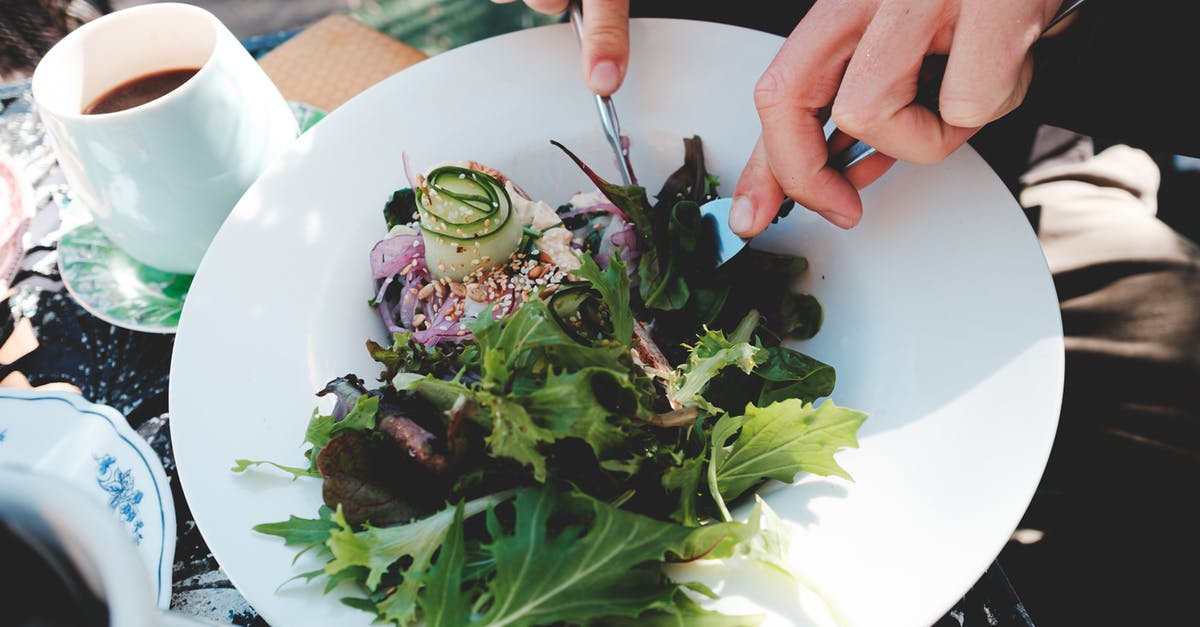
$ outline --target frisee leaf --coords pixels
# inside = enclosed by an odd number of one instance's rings
[[[692,348],[687,362],[673,373],[668,386],[668,398],[680,404],[698,404],[704,407],[710,405],[699,397],[709,382],[728,366],[737,366],[743,373],[749,373],[768,355],[765,350],[754,346],[745,341],[735,343],[728,340],[722,331],[707,330],[698,340]]]

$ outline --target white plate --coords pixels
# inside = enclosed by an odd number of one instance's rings
[[[869,411],[859,448],[838,457],[857,482],[807,477],[768,496],[769,503],[794,526],[794,559],[847,625],[929,625],[950,609],[998,554],[1024,511],[1041,476],[1057,424],[1063,377],[1063,348],[1057,300],[1047,267],[1026,217],[992,171],[968,146],[935,167],[897,166],[865,194],[867,216],[859,227],[844,233],[801,211],[771,229],[758,246],[798,251],[812,262],[802,286],[819,297],[826,311],[826,328],[799,348],[838,368],[837,403]],[[617,172],[579,74],[577,44],[568,25],[553,25],[498,37],[438,55],[377,85],[337,110],[305,136],[248,191],[216,238],[199,269],[183,314],[174,351],[170,396],[174,450],[184,489],[200,529],[220,564],[254,607],[276,627],[322,624],[368,625],[371,616],[342,606],[318,584],[282,583],[317,563],[304,558],[293,567],[293,549],[249,529],[253,524],[315,514],[320,501],[319,483],[263,473],[231,474],[235,457],[301,465],[305,425],[327,380],[353,371],[371,380],[381,368],[367,357],[364,340],[387,338],[367,301],[372,292],[367,253],[384,231],[381,207],[394,189],[407,186],[401,152],[419,169],[446,159],[473,159],[500,168],[535,197],[557,204],[589,182],[548,140],[560,140],[614,181]],[[632,26],[633,59],[628,80],[614,100],[632,145],[634,170],[652,191],[683,161],[682,137],[702,136],[708,163],[729,192],[760,131],[751,98],[753,84],[782,41],[777,37],[734,27],[676,20],[636,20]],[[790,588],[742,574],[704,568],[698,573],[723,591],[722,609],[766,611],[769,624],[820,624],[828,610]]]
[[[0,463],[29,468],[74,483],[107,507],[128,533],[145,565],[159,608],[168,608],[171,596],[172,572],[176,539],[176,517],[171,489],[159,457],[140,435],[129,426],[124,416],[109,406],[92,403],[73,393],[0,387]]]

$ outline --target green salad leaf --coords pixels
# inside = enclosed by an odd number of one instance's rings
[[[511,259],[491,259],[488,267],[504,280],[488,284],[496,309],[468,309],[471,285],[428,277],[428,251],[391,277],[376,277],[380,310],[392,330],[390,346],[367,340],[366,351],[382,368],[374,389],[352,373],[335,379],[317,394],[337,401],[329,414],[314,410],[305,429],[307,468],[236,459],[235,473],[262,466],[321,482],[323,504],[315,516],[258,525],[253,529],[324,561],[322,567],[293,579],[324,582],[325,593],[348,586],[358,592],[340,600],[389,624],[443,626],[758,625],[762,616],[730,616],[703,608],[703,598],[718,596],[700,583],[674,581],[663,565],[704,559],[748,559],[799,581],[790,553],[791,529],[758,495],[745,523],[733,519],[729,509],[767,481],[791,482],[801,472],[852,479],[834,456],[858,445],[857,433],[867,415],[833,403],[835,368],[784,344],[817,333],[824,313],[815,298],[789,289],[796,274],[808,270],[805,259],[748,249],[716,269],[712,237],[698,207],[716,196],[719,181],[706,170],[700,138],[685,138],[685,163],[666,180],[652,205],[644,187],[607,183],[558,142],[609,201],[560,207],[555,227],[532,229]],[[530,208],[493,171],[484,177],[470,168],[443,169],[431,190],[462,206],[439,217],[445,224],[490,229]],[[408,223],[424,204],[411,190],[398,190],[383,211],[389,228]],[[571,237],[580,267],[570,268],[546,249],[551,231]]]
[[[667,578],[659,568],[664,558],[681,552],[693,529],[628,512],[577,493],[562,495],[549,487],[519,490],[515,499],[512,525],[505,525],[493,511],[486,520],[490,539],[485,548],[494,557],[495,571],[486,584],[486,603],[478,616],[463,624],[497,626],[509,625],[585,624],[590,621],[615,616],[636,617],[650,611],[674,607],[678,585]],[[475,601],[454,585],[461,578],[443,575],[438,579],[442,585],[427,592],[442,602],[468,608]],[[552,516],[566,516],[571,522],[560,528],[553,523]],[[451,555],[447,562],[462,568],[462,563]]]
[[[857,431],[866,418],[864,412],[836,406],[830,399],[815,407],[798,399],[786,399],[761,408],[749,404],[742,416],[727,415],[717,422],[712,435],[713,451],[709,464],[710,483],[714,497],[727,501],[735,499],[767,478],[790,483],[799,472],[809,472],[822,476],[834,475],[851,481],[850,475],[834,460],[834,453],[845,447],[858,448]]]
[[[427,570],[435,554],[457,516],[469,517],[488,510],[512,496],[510,492],[491,495],[453,507],[449,507],[426,518],[402,525],[389,527],[366,526],[363,530],[358,530],[346,520],[339,510],[331,518],[338,528],[331,531],[325,543],[333,558],[324,566],[324,574],[334,576],[346,569],[360,567],[367,569],[364,585],[368,591],[376,591],[389,570],[403,559],[408,562],[403,580],[377,605],[386,619],[405,624],[416,618],[417,598],[423,580],[420,574]]]

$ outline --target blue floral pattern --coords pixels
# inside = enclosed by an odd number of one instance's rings
[[[117,467],[113,456],[106,454],[97,458],[97,484],[109,494],[108,505],[128,527],[135,544],[140,544],[143,539],[142,531],[144,524],[138,511],[138,506],[143,498],[143,492],[135,487],[131,470],[123,470]]]

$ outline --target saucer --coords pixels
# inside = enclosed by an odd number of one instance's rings
[[[148,572],[158,606],[165,609],[170,603],[177,524],[172,492],[161,460],[145,440],[130,427],[124,416],[109,406],[92,403],[75,393],[0,387],[0,464],[27,468],[58,477],[76,485],[107,507],[133,542]]]
[[[193,275],[169,273],[143,264],[120,249],[89,219],[87,209],[75,198],[63,207],[64,231],[58,245],[58,268],[64,284],[75,300],[91,314],[117,327],[149,333],[175,333]],[[289,105],[302,133],[325,117],[325,112],[304,103],[289,101]]]

